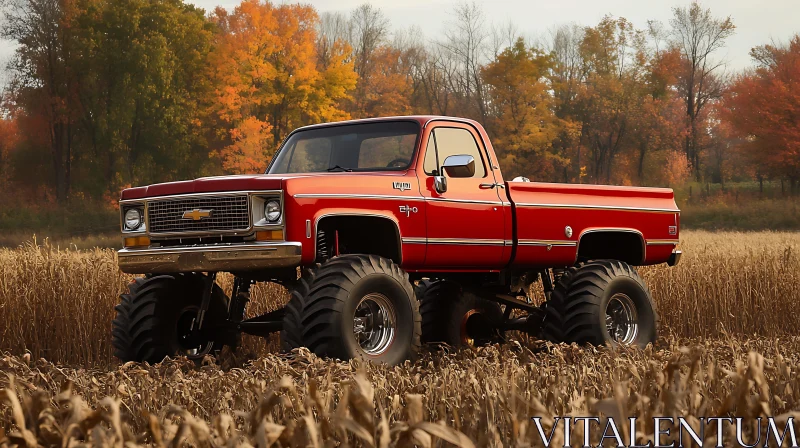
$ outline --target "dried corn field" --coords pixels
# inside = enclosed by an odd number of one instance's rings
[[[681,236],[681,247],[685,255],[678,266],[670,268],[665,265],[640,269],[656,300],[661,317],[662,334],[681,338],[738,335],[780,336],[793,335],[800,320],[800,307],[795,306],[800,295],[800,233],[776,232],[747,233],[687,231]],[[85,251],[59,250],[47,245],[29,244],[19,249],[0,249],[0,349],[19,354],[30,352],[33,359],[44,358],[57,363],[86,366],[105,366],[113,363],[110,345],[110,324],[119,295],[132,277],[118,272],[113,251],[100,249]],[[287,299],[285,291],[277,286],[261,284],[254,288],[250,311],[255,314],[280,307]],[[261,355],[277,345],[248,338],[248,351]],[[220,276],[219,282],[228,293],[232,282],[230,277]]]
[[[749,233],[684,232],[680,241],[685,256],[677,267],[656,266],[640,269],[654,294],[662,319],[662,338],[657,346],[646,351],[619,352],[565,346],[546,349],[527,341],[450,354],[426,353],[420,361],[395,368],[330,362],[300,352],[291,357],[275,356],[276,341],[245,340],[245,357],[224,356],[220,366],[211,365],[196,369],[188,362],[172,361],[155,366],[116,365],[110,354],[110,323],[117,297],[131,278],[118,272],[112,251],[69,251],[31,244],[15,250],[0,250],[0,350],[7,353],[0,362],[0,388],[0,444],[67,444],[75,442],[213,445],[320,445],[331,439],[368,446],[405,445],[430,446],[440,439],[459,445],[542,445],[529,416],[574,415],[639,416],[643,424],[652,416],[787,416],[800,406],[800,338],[793,338],[800,316],[795,303],[800,295],[800,234],[771,232]],[[260,285],[253,292],[253,313],[280,307],[286,299],[282,288]],[[653,427],[637,428],[639,440],[651,438]],[[229,290],[230,278],[222,277],[219,282]]]
[[[749,421],[760,415],[773,415],[782,427],[800,404],[800,338],[733,340],[687,341],[692,348],[682,348],[670,340],[657,349],[620,352],[561,346],[537,353],[514,344],[449,354],[429,353],[416,363],[393,367],[330,362],[301,352],[290,359],[270,354],[244,367],[224,371],[213,365],[197,369],[188,361],[167,361],[155,366],[131,364],[111,369],[73,369],[20,357],[0,356],[0,370],[13,376],[0,378],[0,417],[0,444],[55,445],[67,446],[85,442],[101,445],[185,445],[322,446],[338,440],[342,445],[371,446],[445,446],[441,440],[460,446],[543,446],[530,417],[539,416],[548,435],[556,416],[610,416],[622,422],[630,415],[637,416],[636,440],[640,445],[653,438],[652,416],[684,416],[696,429],[700,418],[710,416],[739,416]],[[752,427],[745,428],[746,441],[765,440],[765,426],[758,435]],[[705,430],[706,446],[715,446],[716,427]],[[598,443],[603,422],[588,431],[591,442]],[[576,425],[570,441],[582,445],[582,426]],[[554,432],[553,446],[565,446],[561,429]],[[735,441],[732,424],[723,426],[725,440]]]

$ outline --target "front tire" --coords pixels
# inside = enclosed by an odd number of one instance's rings
[[[375,255],[346,255],[333,258],[320,265],[313,273],[313,280],[309,285],[307,296],[302,301],[296,300],[296,306],[302,304],[302,344],[318,355],[346,360],[356,358],[394,365],[416,358],[420,347],[421,325],[419,306],[406,273],[392,261]],[[288,328],[284,330],[288,336],[296,333],[294,329]],[[285,338],[285,348],[295,344]],[[291,318],[288,324],[296,325]]]
[[[607,344],[635,346],[643,348],[650,343],[655,343],[658,331],[659,319],[653,299],[643,280],[634,268],[624,262],[613,260],[603,260],[590,262],[578,268],[571,269],[568,275],[564,275],[552,294],[551,300],[553,307],[552,312],[560,315],[563,327],[563,333],[559,335],[551,334],[554,339],[560,335],[566,343],[601,345]]]
[[[280,333],[281,349],[282,352],[289,352],[294,349],[303,346],[302,338],[303,334],[302,322],[305,299],[309,294],[311,286],[314,282],[315,274],[315,269],[308,269],[303,271],[303,273],[300,278],[291,290],[290,295],[290,299],[285,307],[285,311],[282,328]]]
[[[123,362],[130,361],[156,363],[168,356],[186,356],[191,359],[200,360],[206,355],[221,349],[221,343],[211,338],[205,337],[198,341],[190,341],[187,337],[193,321],[197,317],[206,283],[200,274],[176,274],[137,278],[129,287],[129,293],[121,295],[121,303],[115,307],[117,314],[112,324],[112,342],[115,356]],[[228,299],[220,287],[214,283],[208,311],[203,324],[205,328],[223,323],[228,315]]]

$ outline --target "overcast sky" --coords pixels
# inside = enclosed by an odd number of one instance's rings
[[[526,37],[538,37],[557,24],[573,22],[583,25],[594,25],[606,14],[625,17],[634,23],[637,27],[644,28],[648,19],[653,19],[668,22],[673,6],[688,6],[690,1],[630,0],[501,0],[484,1],[478,0],[486,14],[487,21],[502,24],[512,21]],[[702,0],[701,5],[712,10],[715,16],[731,16],[737,28],[736,33],[728,42],[726,58],[730,69],[736,70],[750,65],[749,50],[754,46],[768,42],[772,39],[785,42],[793,35],[800,32],[800,0]],[[404,28],[415,24],[421,27],[429,39],[440,36],[446,24],[455,1],[449,0],[369,0],[372,4],[382,9],[395,28]],[[335,11],[348,12],[365,0],[313,0],[309,2],[320,11]],[[218,5],[233,9],[238,2],[234,0],[195,0],[195,4],[209,10]]]
[[[629,0],[493,0],[489,1],[477,0],[485,12],[487,22],[501,24],[512,21],[525,36],[531,38],[541,37],[556,24],[573,22],[583,25],[594,25],[606,14],[625,17],[640,28],[644,28],[648,19],[660,20],[666,24],[671,16],[671,7],[690,5],[689,1]],[[751,62],[748,53],[751,47],[775,40],[783,43],[796,33],[800,33],[800,0],[702,0],[701,5],[712,10],[713,14],[718,17],[731,16],[737,28],[734,36],[729,39],[725,53],[720,56],[727,60],[729,69],[736,70],[749,66]],[[456,2],[451,0],[369,0],[372,4],[382,9],[391,22],[394,29],[403,29],[415,24],[423,29],[426,38],[435,39],[441,35],[450,17],[449,13]],[[305,2],[314,6],[320,11],[337,11],[347,13],[366,0],[313,0]],[[187,0],[210,11],[217,5],[232,9],[238,4],[238,0]],[[0,48],[0,59],[7,59],[13,50],[13,44],[6,42]]]

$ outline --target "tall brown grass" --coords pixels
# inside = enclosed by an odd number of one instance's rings
[[[662,317],[662,339],[645,350],[552,346],[529,341],[455,352],[424,353],[419,361],[395,367],[323,360],[301,349],[288,356],[274,354],[275,341],[248,341],[245,348],[261,356],[246,365],[225,369],[209,364],[198,368],[187,360],[166,361],[155,366],[136,364],[115,365],[110,352],[110,323],[115,303],[131,277],[118,272],[112,250],[73,251],[32,244],[0,251],[0,349],[12,354],[0,355],[0,448],[17,445],[176,446],[320,446],[332,444],[347,446],[542,446],[531,416],[541,416],[547,435],[557,416],[600,416],[591,440],[596,446],[608,415],[621,422],[632,416],[639,416],[636,441],[641,445],[654,438],[653,416],[684,416],[694,426],[702,416],[740,416],[751,421],[758,416],[775,416],[781,429],[800,405],[800,337],[793,336],[800,317],[794,306],[800,296],[800,233],[723,233],[685,232],[680,240],[685,256],[677,267],[655,266],[640,269],[654,294]],[[283,288],[261,284],[253,290],[253,313],[274,309],[287,300]],[[767,435],[751,424],[744,429],[747,443]],[[716,426],[705,429],[705,446],[715,446]],[[584,440],[580,424],[573,427],[572,443]],[[552,446],[564,446],[562,430],[556,430]],[[728,442],[735,440],[733,424],[723,428]],[[219,283],[230,292],[231,276],[222,276]],[[675,440],[678,428],[672,426],[672,438],[662,438],[662,444]]]
[[[677,267],[657,266],[640,268],[653,293],[662,318],[662,334],[680,338],[734,335],[784,336],[795,334],[800,320],[800,308],[796,305],[800,297],[800,233],[778,232],[760,232],[752,233],[688,231],[681,236],[681,247],[685,255]],[[118,272],[113,251],[99,249],[80,251],[30,243],[16,249],[0,249],[0,349],[19,354],[30,352],[34,359],[43,357],[53,362],[75,365],[105,366],[113,363],[110,345],[110,324],[118,297],[132,277]],[[254,287],[250,311],[256,313],[277,308],[286,301],[285,291],[279,286],[261,284]],[[276,347],[274,340],[265,342],[248,337],[246,350],[262,354]],[[231,276],[221,276],[219,282],[229,293],[231,286]]]
[[[724,232],[688,231],[682,233],[680,247],[684,254],[679,265],[670,268],[664,265],[640,268],[640,270],[656,301],[661,318],[662,334],[671,334],[677,337],[740,335],[784,336],[797,334],[796,329],[800,322],[800,308],[796,305],[800,299],[800,232]]]
[[[536,353],[514,344],[461,351],[454,354],[430,353],[417,362],[394,367],[325,361],[301,350],[291,358],[268,355],[243,368],[222,371],[214,365],[196,369],[190,361],[167,361],[155,366],[129,364],[108,370],[63,368],[46,362],[10,356],[0,357],[0,370],[10,375],[0,377],[0,445],[53,446],[146,444],[158,446],[365,446],[447,446],[443,440],[459,446],[543,446],[531,417],[541,416],[546,435],[554,423],[554,416],[613,416],[627,444],[627,417],[637,415],[636,440],[640,446],[654,439],[653,416],[683,416],[700,433],[698,418],[736,416],[745,418],[745,441],[764,446],[766,422],[757,431],[755,417],[774,416],[781,430],[800,404],[800,358],[800,337],[780,341],[764,339],[693,340],[689,349],[668,338],[660,349],[632,350],[590,349],[562,345]],[[709,424],[703,434],[704,446],[716,446],[716,427]],[[590,429],[591,446],[597,446],[606,421],[602,420]],[[735,446],[734,425],[723,425],[725,446]],[[582,446],[582,424],[573,425],[572,446]],[[552,446],[565,446],[562,427],[555,431]],[[678,428],[673,424],[670,437],[661,437],[662,447],[678,438]]]

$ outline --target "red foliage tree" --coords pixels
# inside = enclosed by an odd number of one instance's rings
[[[787,46],[781,47],[771,45],[755,48],[751,54],[759,63],[759,67],[754,71],[739,77],[731,86],[730,94],[726,99],[726,110],[725,117],[746,140],[745,148],[774,173],[789,178],[794,188],[800,178],[800,35],[795,35]]]

